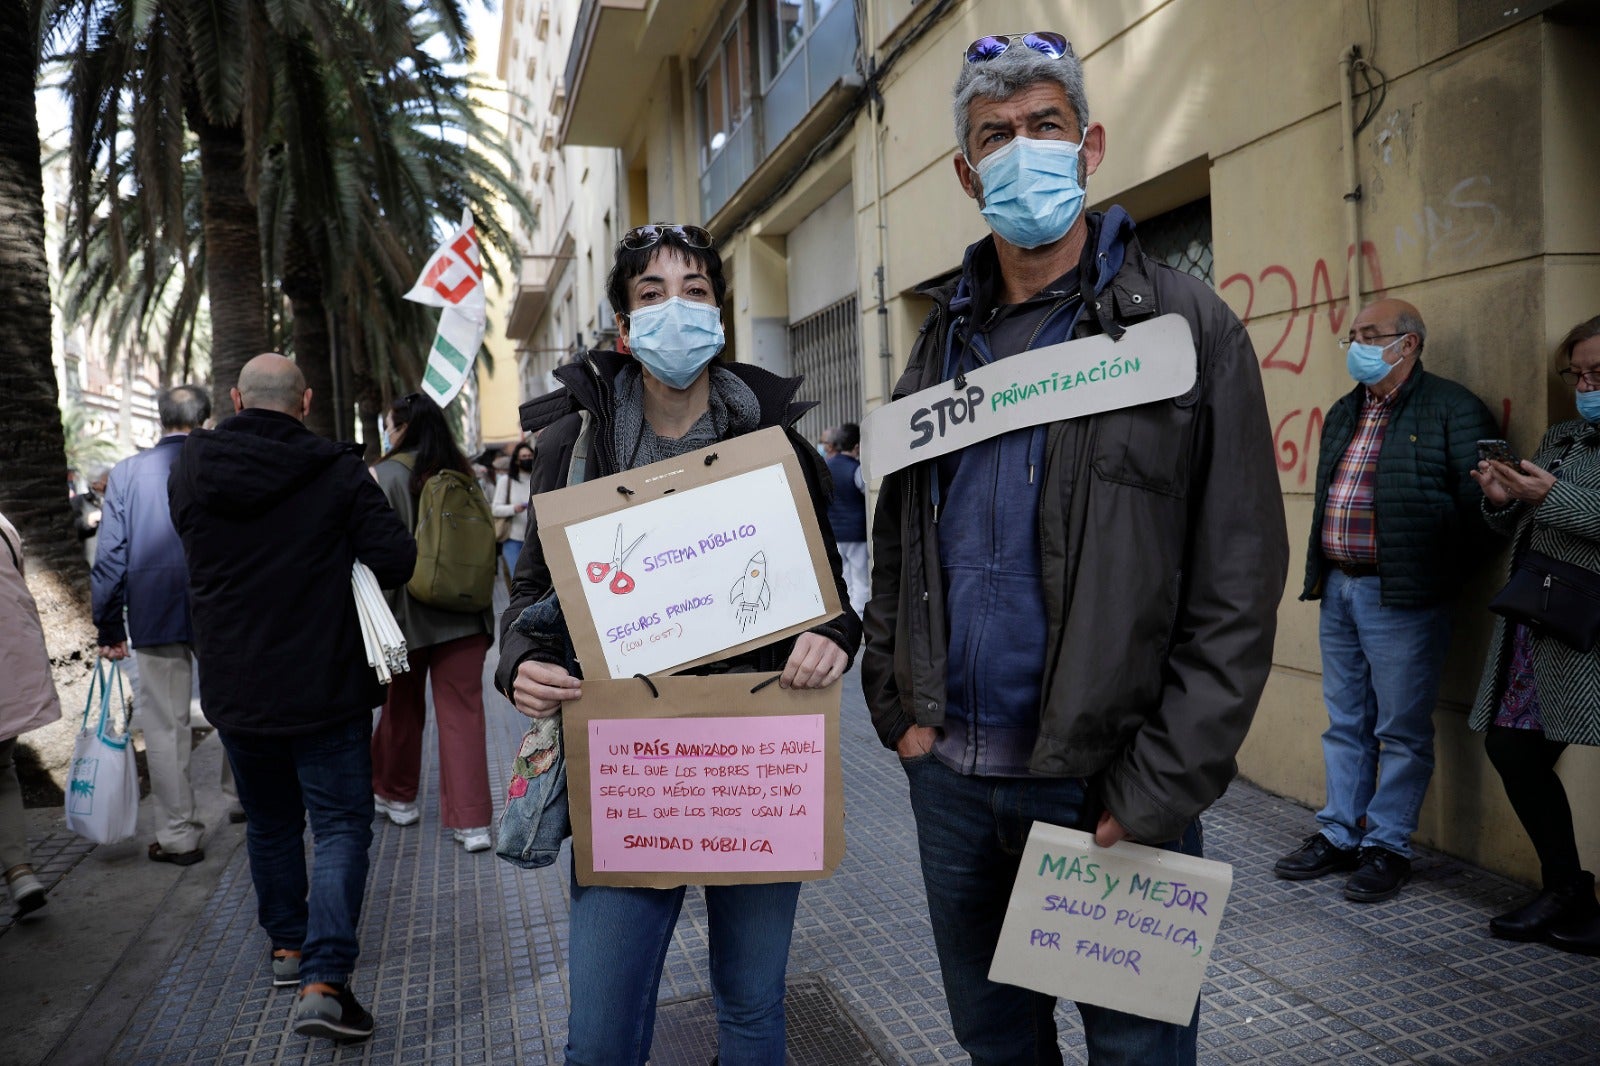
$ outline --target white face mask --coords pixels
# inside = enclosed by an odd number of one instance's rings
[[[725,339],[720,310],[714,305],[672,297],[665,301],[635,310],[630,314],[628,344],[629,350],[653,377],[675,389],[686,389],[692,384],[708,364],[724,347]]]

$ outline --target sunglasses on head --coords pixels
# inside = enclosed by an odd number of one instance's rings
[[[710,249],[715,241],[707,230],[697,226],[656,223],[639,226],[627,232],[621,239],[621,246],[627,250],[638,251],[654,246],[667,236],[672,236],[692,249]]]
[[[1054,59],[1059,59],[1073,54],[1070,42],[1064,35],[1051,31],[1036,31],[1022,34],[998,34],[984,36],[972,42],[964,52],[966,63],[979,63],[991,60],[1002,54],[1013,45],[1020,45]]]

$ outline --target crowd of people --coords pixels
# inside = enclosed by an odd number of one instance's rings
[[[149,859],[181,865],[204,860],[187,763],[190,670],[227,752],[275,984],[299,987],[293,1028],[310,1035],[359,1040],[375,1025],[351,989],[374,816],[418,824],[426,685],[434,692],[441,825],[470,853],[492,846],[482,679],[492,649],[494,684],[524,716],[547,722],[585,688],[538,533],[538,496],[776,426],[794,448],[843,610],[810,630],[695,669],[705,673],[768,671],[792,688],[830,688],[858,656],[871,721],[906,775],[937,955],[955,1034],[975,1064],[1060,1063],[1052,997],[988,978],[1024,843],[1035,819],[1088,831],[1102,848],[1127,840],[1199,856],[1202,813],[1227,789],[1269,671],[1290,550],[1259,364],[1244,326],[1207,284],[1147,257],[1124,210],[1085,212],[1085,187],[1107,153],[1107,130],[1091,119],[1081,68],[1064,36],[1041,32],[973,41],[954,82],[955,177],[993,232],[968,248],[959,273],[939,288],[893,398],[941,387],[1017,354],[1180,315],[1194,340],[1195,385],[1181,395],[993,433],[932,460],[909,461],[883,476],[869,533],[859,425],[845,422],[807,441],[800,381],[721,358],[727,277],[710,232],[691,224],[646,224],[621,237],[607,287],[620,340],[556,371],[557,390],[523,407],[524,440],[468,458],[432,400],[414,393],[388,405],[377,465],[303,427],[311,395],[293,361],[268,353],[248,363],[231,394],[235,412],[211,430],[205,392],[183,385],[161,397],[162,441],[109,472],[93,569],[101,654],[142,658],[139,699],[158,817]],[[1579,417],[1552,425],[1529,460],[1511,454],[1487,408],[1465,387],[1422,368],[1427,328],[1416,306],[1386,298],[1360,309],[1345,343],[1353,388],[1327,411],[1301,598],[1319,602],[1327,794],[1316,832],[1274,868],[1290,881],[1346,872],[1345,898],[1370,905],[1401,893],[1433,764],[1432,725],[1454,602],[1465,575],[1511,543],[1513,563],[1471,718],[1541,861],[1542,891],[1489,924],[1493,935],[1600,955],[1600,913],[1555,765],[1568,744],[1600,745],[1600,597],[1530,607],[1509,594],[1528,576],[1572,585],[1600,570],[1600,317],[1576,326],[1558,348],[1556,371],[1573,392]],[[687,890],[585,885],[572,873],[566,1063],[647,1063],[663,964]],[[707,885],[708,957],[722,1066],[784,1062],[784,974],[801,884]],[[0,679],[0,864],[21,910],[44,902],[16,834],[14,736],[60,714],[38,662],[43,639],[22,609]],[[497,626],[480,598],[439,596],[439,533],[425,529],[431,483],[455,476],[475,494],[494,530],[510,600]],[[1177,1025],[1079,1003],[1092,1063],[1194,1063],[1199,1012]],[[348,578],[356,560],[374,570],[407,642],[410,668],[382,690],[367,665]],[[23,604],[21,543],[1,520],[0,595]],[[464,569],[500,572],[487,546]],[[535,608],[549,616],[537,632],[513,623]],[[302,835],[309,819],[315,855],[308,877]]]

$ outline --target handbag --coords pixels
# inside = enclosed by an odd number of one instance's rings
[[[1509,580],[1488,606],[1490,610],[1543,636],[1549,636],[1581,652],[1589,653],[1600,638],[1600,574],[1530,549],[1517,556]]]
[[[69,829],[96,844],[108,844],[131,838],[136,832],[139,796],[138,776],[130,735],[129,708],[119,663],[112,661],[107,669],[104,659],[97,659],[74,749],[67,790],[65,817]],[[111,706],[113,678],[116,682],[122,721],[120,732],[115,731]],[[99,697],[98,713],[92,728],[89,719],[94,710],[97,689]]]
[[[509,539],[513,518],[509,516],[503,516],[493,518],[494,533],[497,543],[504,543]]]

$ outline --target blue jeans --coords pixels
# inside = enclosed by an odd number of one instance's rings
[[[1321,833],[1337,847],[1379,846],[1410,858],[1410,842],[1434,767],[1433,717],[1449,635],[1449,619],[1444,607],[1402,608],[1381,606],[1379,577],[1351,577],[1334,568],[1327,575],[1321,602],[1320,633],[1324,696],[1330,723],[1322,738],[1327,780],[1326,805],[1317,815]]]
[[[509,539],[501,543],[502,550],[507,566],[508,572],[514,577],[518,561],[523,545],[523,541]]]
[[[246,845],[258,904],[258,919],[274,947],[301,951],[301,985],[314,982],[347,983],[359,953],[356,931],[365,892],[374,811],[371,787],[370,716],[364,713],[349,721],[315,733],[290,736],[265,736],[218,730],[234,771],[240,802],[247,815]],[[308,814],[314,838],[313,872],[308,884],[303,837]]]
[[[1073,778],[1004,778],[961,775],[930,755],[901,762],[908,777],[931,922],[955,1035],[975,1066],[1060,1066],[1063,1060],[1057,1040],[1054,996],[990,981],[988,976],[1029,829],[1035,819],[1076,829],[1099,814],[1090,808],[1084,780]],[[1090,1061],[1095,1066],[1192,1066],[1197,1060],[1198,1003],[1190,1023],[1182,1027],[1079,1002]],[[1199,820],[1194,821],[1180,840],[1159,846],[1198,857],[1203,850]]]
[[[565,1062],[571,1066],[626,1066],[648,1062],[660,977],[686,890],[580,886],[573,877],[568,950],[570,1010]],[[709,925],[710,976],[718,1022],[719,1066],[783,1066],[785,1059],[785,973],[800,884],[785,883],[704,887]]]

